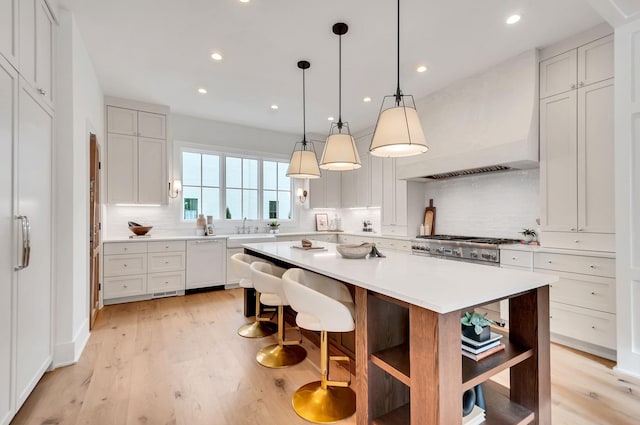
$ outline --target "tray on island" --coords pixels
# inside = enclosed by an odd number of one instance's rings
[[[303,250],[319,250],[317,251],[323,250],[327,250],[327,248],[322,246],[318,246],[304,247],[300,245],[293,245],[290,247]]]

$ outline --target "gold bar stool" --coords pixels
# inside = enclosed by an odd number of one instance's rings
[[[349,417],[356,412],[356,394],[349,386],[351,382],[333,381],[329,379],[329,360],[349,360],[348,356],[328,356],[328,347],[327,332],[348,332],[353,330],[355,326],[354,322],[355,308],[352,297],[345,285],[330,278],[297,268],[286,270],[282,278],[284,291],[292,308],[298,312],[296,322],[300,328],[319,331],[321,335],[321,358],[320,362],[321,380],[309,383],[299,388],[293,395],[292,404],[297,414],[305,420],[316,423],[332,423]]]
[[[306,358],[306,350],[300,346],[301,342],[301,336],[296,340],[285,340],[285,333],[283,307],[289,304],[282,287],[282,276],[286,270],[269,263],[253,262],[250,267],[251,271],[251,279],[254,285],[255,289],[261,292],[260,301],[264,304],[270,306],[277,306],[278,343],[270,345],[261,349],[257,354],[256,359],[261,365],[271,368],[281,368],[297,364]]]
[[[277,330],[276,324],[271,322],[269,318],[263,317],[261,312],[260,293],[256,291],[255,321],[241,326],[237,331],[240,336],[248,338],[262,338],[274,334]],[[244,288],[254,288],[251,278],[250,264],[257,261],[262,262],[267,262],[260,258],[242,253],[236,253],[230,257],[230,265],[236,275],[240,276],[240,280],[239,285]]]

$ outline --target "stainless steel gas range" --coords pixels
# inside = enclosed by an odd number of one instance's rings
[[[482,264],[486,265],[499,266],[500,262],[500,256],[499,245],[519,243],[519,240],[499,238],[473,237],[442,235],[435,235],[431,236],[418,236],[412,240],[412,254],[419,255]]]

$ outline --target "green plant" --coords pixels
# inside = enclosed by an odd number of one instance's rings
[[[276,221],[278,220],[275,220],[269,223],[270,228],[271,227],[278,227],[280,224]]]
[[[480,335],[485,327],[491,324],[497,324],[496,322],[486,317],[486,313],[482,315],[473,311],[471,312],[465,312],[465,315],[461,319],[461,323],[466,326],[473,326],[476,334]]]
[[[537,238],[537,234],[535,230],[534,229],[526,228],[522,228],[524,229],[520,232],[518,233],[522,234],[525,238],[531,238],[529,239],[534,240]]]
[[[231,213],[229,207],[226,207],[226,219],[230,219],[232,218]]]

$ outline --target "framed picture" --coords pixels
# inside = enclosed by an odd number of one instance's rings
[[[322,214],[317,214],[315,215],[316,219],[316,230],[319,231],[328,231],[329,226],[328,225],[328,214],[324,213],[320,213]]]

